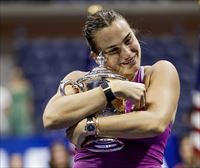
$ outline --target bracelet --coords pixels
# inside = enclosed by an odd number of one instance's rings
[[[103,90],[106,97],[108,103],[110,103],[116,98],[113,93],[110,87],[106,81],[105,81],[99,86],[101,86]]]

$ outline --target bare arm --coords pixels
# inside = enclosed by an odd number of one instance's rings
[[[179,78],[176,70],[174,66],[170,63],[166,61],[160,61],[152,66],[152,73],[149,87],[146,94],[146,111],[140,111],[119,115],[111,116],[103,118],[99,118],[99,136],[107,136],[125,138],[143,138],[155,136],[163,132],[167,126],[173,119],[175,115],[177,107],[180,91],[180,87]],[[115,85],[113,82],[112,87],[113,91],[117,90]],[[126,89],[126,87],[120,86],[120,88]]]
[[[106,103],[106,98],[101,88],[99,87],[86,92],[80,93],[75,94],[75,92],[71,85],[67,85],[69,86],[66,86],[65,90],[67,94],[66,96],[62,96],[58,90],[56,94],[51,98],[46,107],[44,111],[43,117],[43,121],[44,127],[53,129],[66,128],[70,127],[75,124],[81,120],[105,107]],[[71,79],[75,81],[79,78],[83,76],[82,72],[77,71],[68,75],[65,79]]]

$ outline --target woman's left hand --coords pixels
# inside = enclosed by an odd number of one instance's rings
[[[75,125],[71,127],[66,130],[66,135],[67,137],[70,141],[72,143],[76,146],[77,149],[81,149],[82,147],[82,145],[85,140],[87,135],[86,134],[85,128],[86,124],[86,120],[88,119],[84,119]]]

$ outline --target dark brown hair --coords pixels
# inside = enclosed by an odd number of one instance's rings
[[[106,27],[110,26],[113,22],[114,21],[118,19],[122,19],[126,20],[122,15],[113,10],[101,10],[103,11],[99,11],[93,14],[88,15],[87,19],[86,20],[83,32],[85,37],[86,38],[91,50],[96,53],[98,53],[99,52],[96,47],[94,39],[94,34],[99,30]]]

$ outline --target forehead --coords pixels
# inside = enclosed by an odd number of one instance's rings
[[[131,29],[127,22],[123,19],[117,19],[117,20],[113,22],[110,26],[104,28],[96,32],[95,36],[94,36],[97,47],[101,49],[104,49],[110,46],[120,44],[127,34],[130,33]]]

